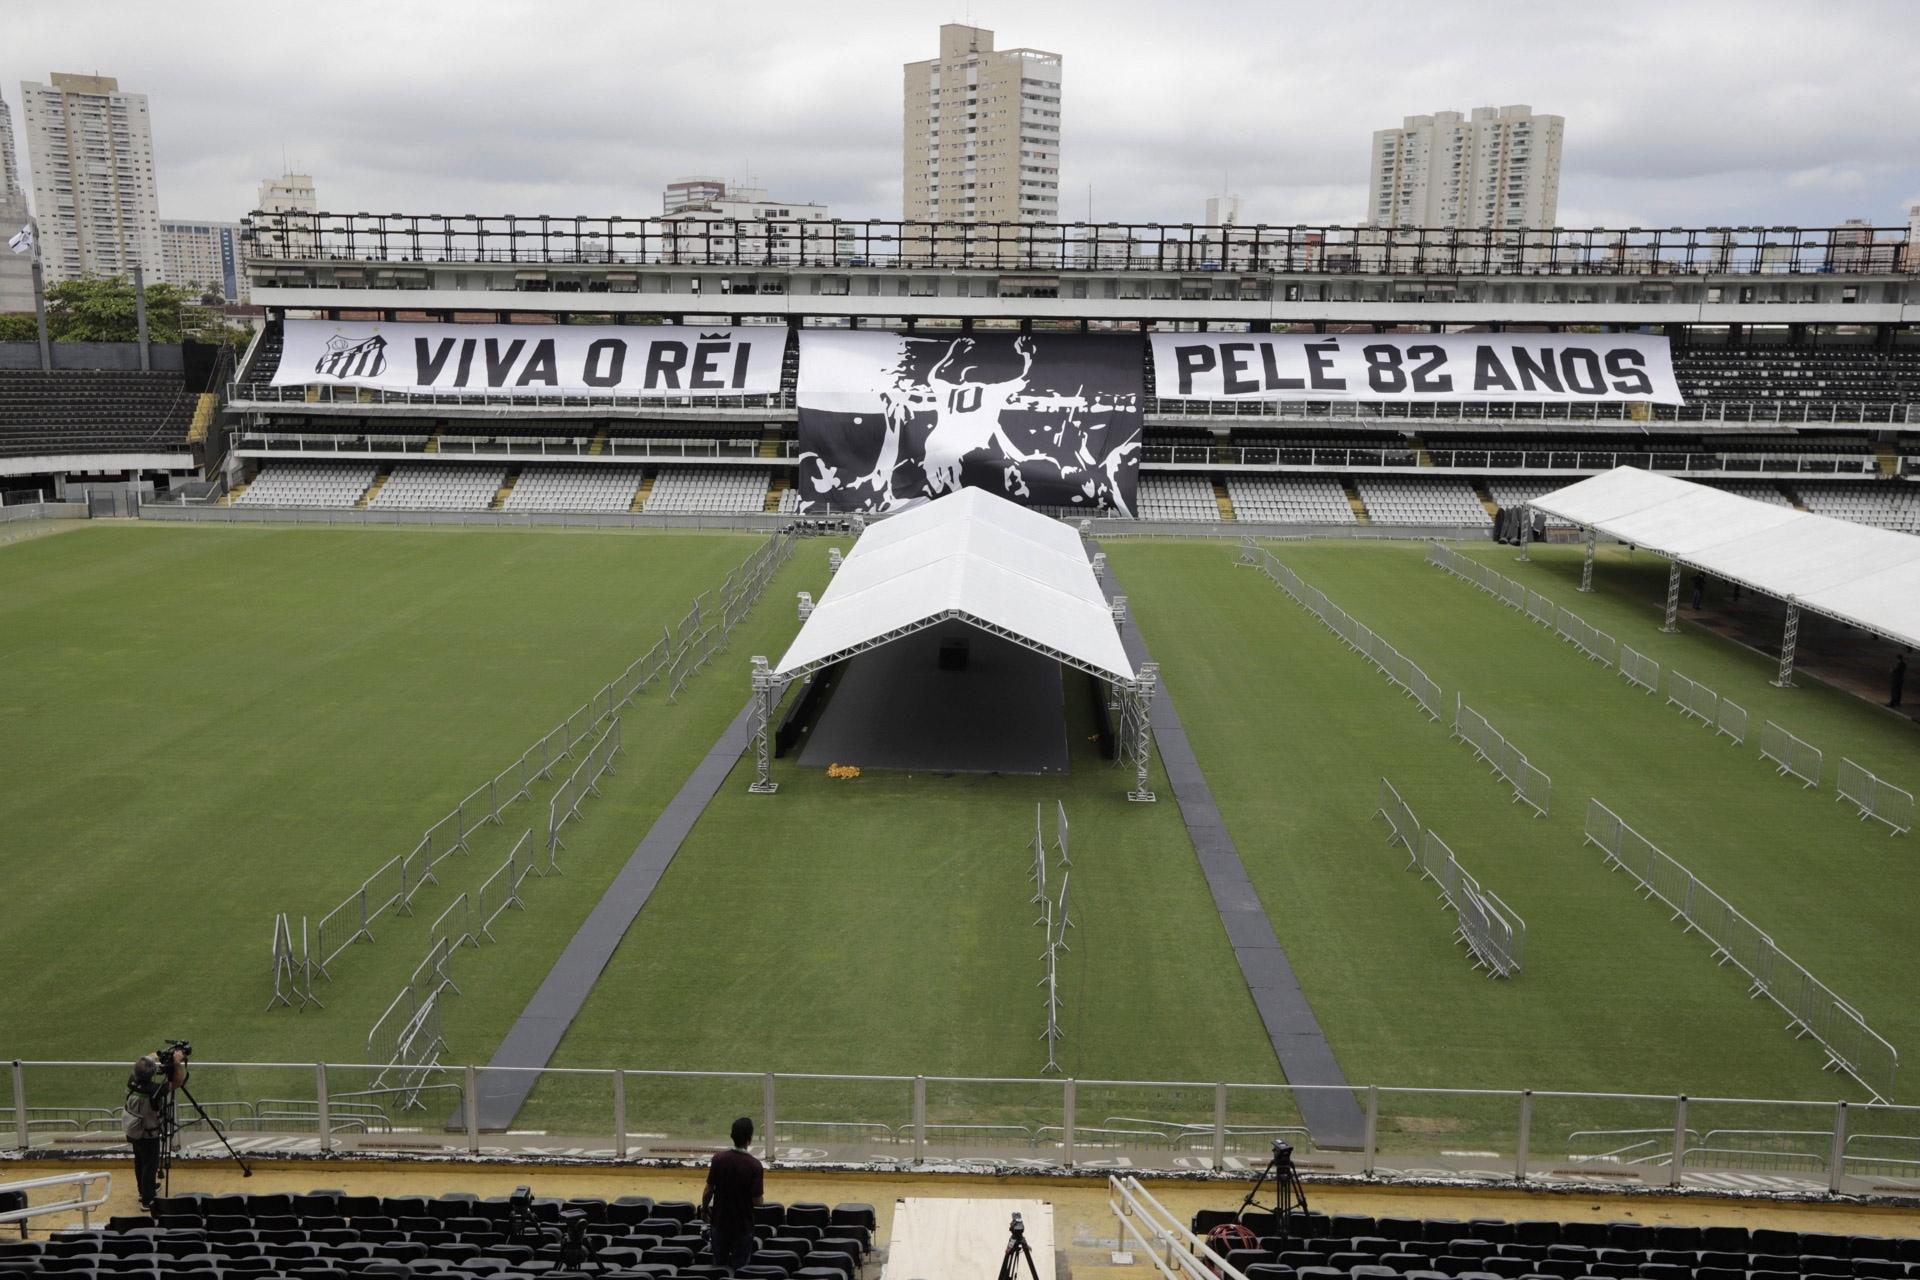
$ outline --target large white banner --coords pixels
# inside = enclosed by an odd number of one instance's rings
[[[677,393],[710,394],[754,394],[778,392],[787,331],[784,327],[517,325],[289,320],[274,385],[345,384],[409,393],[526,393],[559,392],[610,395]]]
[[[1334,400],[1620,402],[1684,403],[1672,373],[1668,341],[1663,337],[1622,334],[1311,335],[1301,334],[1153,333],[1152,346],[1157,396],[1166,399],[1330,401]]]

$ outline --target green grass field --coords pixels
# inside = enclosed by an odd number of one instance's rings
[[[545,805],[518,805],[423,895],[418,918],[388,921],[337,964],[324,1011],[266,1011],[271,913],[319,914],[632,659],[757,543],[750,536],[100,526],[0,547],[0,733],[4,733],[0,1057],[127,1059],[161,1035],[191,1035],[205,1058],[281,1062],[360,1061],[368,1029],[425,950],[428,920],[461,889],[475,886]],[[1259,891],[1350,1081],[1360,1083],[1825,1099],[1861,1096],[1727,970],[1580,841],[1585,798],[1596,795],[1740,907],[1910,1058],[1920,1050],[1920,956],[1909,921],[1920,878],[1910,847],[1728,744],[1399,544],[1275,544],[1282,559],[1480,710],[1555,780],[1552,816],[1533,819],[1484,766],[1223,543],[1112,543],[1109,553]],[[1025,879],[1033,803],[1063,798],[1073,821],[1075,921],[1062,967],[1066,1071],[1082,1078],[1280,1081],[1163,776],[1158,806],[1132,806],[1076,716],[1074,773],[1066,779],[823,775],[780,761],[778,796],[750,796],[742,764],[694,831],[560,1049],[557,1066],[1030,1077],[1043,1065],[1040,946]],[[825,588],[825,543],[807,542],[718,661],[672,706],[646,693],[623,719],[626,755],[568,836],[563,875],[529,882],[527,911],[507,916],[499,944],[462,954],[446,1027],[453,1060],[482,1063],[654,816],[744,699],[746,656],[779,653],[794,630],[793,591]],[[1920,778],[1913,726],[1823,686],[1772,690],[1770,660],[1698,631],[1659,635],[1660,569],[1606,556],[1596,595],[1576,596],[1577,552],[1545,548],[1530,566],[1491,546],[1481,553],[1623,639],[1827,748],[1902,780]],[[1504,984],[1472,972],[1443,911],[1372,813],[1381,775],[1529,925],[1526,972]],[[1496,1136],[1511,1108],[1405,1096],[1383,1132],[1387,1146]],[[903,1116],[905,1087],[785,1083],[782,1114]],[[629,1103],[658,1115],[752,1109],[758,1080],[650,1085]],[[1056,1086],[932,1086],[938,1116],[1046,1114]],[[1211,1116],[1210,1090],[1086,1091],[1082,1124],[1117,1115]],[[553,1080],[535,1093],[528,1121],[563,1132],[610,1114],[605,1082]],[[221,1081],[234,1096],[310,1086],[310,1071]],[[1291,1108],[1275,1095],[1236,1103],[1235,1122],[1284,1122]],[[118,1068],[69,1087],[112,1095]]]

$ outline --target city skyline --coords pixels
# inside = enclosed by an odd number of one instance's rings
[[[1920,46],[1896,4],[1835,5],[1811,28],[1787,5],[1612,6],[1604,13],[1548,2],[1486,34],[1416,6],[1382,2],[1302,23],[1266,4],[1224,3],[1196,7],[1170,28],[1147,5],[1062,3],[1028,11],[973,11],[972,23],[999,31],[1001,44],[1056,49],[1077,68],[1064,92],[1060,219],[1188,223],[1208,195],[1240,194],[1242,222],[1358,224],[1365,222],[1371,134],[1444,105],[1525,102],[1570,124],[1557,221],[1562,225],[1839,224],[1850,217],[1901,227],[1920,198],[1920,164],[1903,123],[1920,115],[1920,89],[1906,73]],[[169,220],[234,220],[249,212],[260,176],[289,166],[318,176],[326,210],[649,214],[665,182],[692,173],[752,174],[753,185],[854,218],[897,216],[902,206],[900,67],[925,53],[950,13],[931,5],[845,4],[845,22],[823,25],[772,5],[752,9],[756,48],[741,51],[725,31],[682,10],[620,9],[597,18],[611,44],[630,34],[676,53],[642,78],[577,62],[562,46],[506,38],[529,22],[567,32],[566,6],[481,5],[494,20],[446,26],[428,4],[383,12],[387,37],[307,67],[301,23],[223,3],[197,6],[233,45],[217,76],[202,74],[187,32],[122,21],[128,3],[29,6],[11,15],[0,88],[19,110],[20,84],[60,71],[111,75],[149,98],[162,214]],[[1863,113],[1854,86],[1876,86]]]

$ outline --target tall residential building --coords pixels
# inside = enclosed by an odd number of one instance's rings
[[[164,269],[148,102],[144,94],[122,93],[114,77],[52,73],[49,84],[23,82],[23,123],[28,143],[33,192],[46,274],[51,281],[97,276],[130,276],[137,265],[156,280]]]
[[[16,162],[11,113],[4,96],[0,96],[0,238],[9,238],[29,221],[30,212],[25,190],[20,181]],[[32,310],[33,302],[30,256],[11,253],[0,249],[0,312]]]
[[[1025,48],[995,50],[993,31],[959,24],[945,24],[941,27],[938,59],[904,64],[903,214],[906,219],[951,222],[1046,222],[1058,220],[1062,60],[1060,54]]]
[[[241,224],[233,222],[185,222],[168,220],[161,223],[165,282],[178,286],[219,293],[229,303],[249,302],[248,280],[244,268]]]
[[[725,198],[728,190],[728,185],[723,179],[709,176],[694,176],[680,179],[667,184],[663,193],[663,214],[672,214],[689,208],[702,206]]]
[[[1564,122],[1558,115],[1537,115],[1526,105],[1474,108],[1468,117],[1454,110],[1404,118],[1402,127],[1374,132],[1366,223],[1377,228],[1548,229],[1556,223]]]
[[[259,186],[256,205],[258,211],[270,214],[313,214],[320,211],[312,177],[304,174],[285,173],[264,179]],[[260,247],[258,257],[309,256],[316,251],[316,237],[303,221],[295,219],[286,223],[284,231],[275,223],[255,228]]]
[[[1906,239],[1904,249],[1904,269],[1909,272],[1920,273],[1920,203],[1909,207]]]
[[[15,141],[11,113],[4,96],[0,94],[0,198],[23,193],[23,187],[19,177],[15,148]]]

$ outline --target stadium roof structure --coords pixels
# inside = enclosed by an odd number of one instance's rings
[[[787,684],[830,665],[944,622],[957,621],[1006,639],[1112,683],[1134,702],[1151,695],[1153,673],[1137,671],[1125,652],[1112,611],[1074,528],[982,489],[967,488],[867,525],[785,654],[769,668],[756,658],[755,689],[766,689],[763,712],[771,720],[771,703]],[[1147,738],[1143,701],[1137,724],[1128,722],[1141,753]],[[771,789],[764,765],[755,789]],[[1144,757],[1139,790],[1144,791]]]
[[[1808,610],[1908,646],[1920,646],[1920,538],[1782,507],[1660,474],[1623,466],[1534,499],[1527,505],[1601,534],[1669,557],[1674,565],[1668,605],[1670,624],[1681,565],[1702,571],[1789,603],[1779,683],[1790,681],[1798,609]]]

